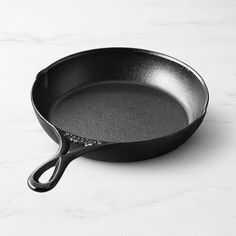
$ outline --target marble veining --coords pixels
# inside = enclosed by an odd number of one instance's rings
[[[235,153],[236,141],[236,84],[235,80],[236,42],[236,2],[232,0],[201,0],[197,1],[191,0],[156,0],[102,1],[98,0],[78,1],[49,1],[43,0],[39,2],[25,0],[19,1],[13,0],[0,3],[0,78],[1,82],[0,105],[1,110],[0,121],[1,134],[0,139],[0,180],[1,184],[0,205],[0,233],[5,236],[32,235],[39,236],[44,235],[59,236],[63,235],[104,236],[108,235],[121,236],[190,236],[236,236],[236,173],[235,169],[236,163]],[[35,167],[50,158],[57,151],[58,145],[47,136],[37,122],[30,101],[30,90],[37,73],[57,59],[76,52],[93,48],[119,46],[143,48],[169,54],[189,64],[200,73],[209,87],[210,101],[206,117],[201,127],[188,142],[173,152],[159,158],[135,163],[109,163],[90,160],[82,157],[71,163],[59,184],[53,191],[43,194],[32,192],[27,186],[26,181],[28,176]]]

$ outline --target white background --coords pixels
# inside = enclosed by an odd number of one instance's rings
[[[0,151],[0,234],[6,236],[35,235],[132,236],[154,235],[171,236],[236,236],[236,81],[236,0],[175,0],[97,1],[58,1],[0,1]],[[72,53],[93,48],[110,46],[120,46],[144,48],[172,55],[189,64],[199,72],[207,83],[210,94],[210,102],[207,115],[201,127],[191,139],[177,150],[162,157],[137,163],[107,163],[80,158],[71,164],[58,185],[53,191],[43,194],[33,192],[26,185],[27,177],[35,167],[45,161],[57,150],[57,146],[45,133],[39,125],[34,115],[30,101],[30,90],[37,72],[56,60]]]

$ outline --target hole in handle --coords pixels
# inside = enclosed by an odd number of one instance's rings
[[[69,141],[65,139],[64,135],[61,132],[57,134],[60,138],[60,143],[59,141],[60,146],[58,151],[53,158],[48,161],[36,169],[29,177],[27,182],[29,187],[33,190],[37,192],[45,192],[50,190],[54,188],[57,184],[63,174],[69,163],[73,160],[86,153],[103,148],[103,147],[111,145],[111,143],[107,143],[97,142],[93,144],[89,143],[89,144],[85,143],[81,146],[80,144],[77,149],[69,151],[72,140]],[[45,181],[48,176],[52,173],[48,181]]]
[[[55,172],[55,168],[57,167],[54,166],[52,167],[51,167],[47,170],[39,177],[38,181],[43,184],[44,183],[46,183],[51,180],[54,172]]]
[[[29,176],[28,181],[28,186],[33,190],[39,192],[45,192],[51,190],[57,184],[61,177],[64,172],[65,169],[69,163],[63,161],[61,157],[55,157],[42,165],[39,167]],[[44,174],[50,170],[51,170],[52,168],[53,172],[51,176],[48,181],[44,182],[42,182],[40,181],[41,177],[44,177]]]

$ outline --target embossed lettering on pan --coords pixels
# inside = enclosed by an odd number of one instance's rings
[[[38,74],[33,86],[31,95],[33,107],[40,124],[50,137],[59,144],[58,152],[48,161],[35,170],[28,179],[28,186],[36,192],[45,192],[55,187],[69,163],[76,158],[83,156],[97,160],[119,162],[136,161],[156,157],[173,150],[185,142],[195,131],[200,125],[206,113],[209,97],[208,90],[205,83],[199,74],[186,64],[170,56],[163,54],[142,49],[126,48],[101,48],[77,53],[66,57],[52,64]],[[51,167],[55,168],[48,182],[44,183],[39,181],[40,176]]]

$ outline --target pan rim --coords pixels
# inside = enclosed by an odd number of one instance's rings
[[[58,138],[59,142],[61,142],[61,137],[58,130],[62,130],[51,123],[40,113],[35,104],[33,96],[34,90],[37,83],[39,79],[41,74],[46,73],[47,71],[61,63],[69,60],[79,56],[87,55],[109,50],[126,50],[136,52],[143,53],[160,57],[174,62],[182,66],[186,69],[194,74],[195,78],[199,80],[201,84],[205,94],[205,102],[202,111],[201,115],[194,120],[185,127],[177,131],[167,135],[152,139],[145,140],[141,141],[121,142],[113,142],[101,140],[98,140],[105,143],[123,144],[121,145],[130,144],[138,144],[140,143],[156,141],[160,139],[167,138],[182,132],[186,129],[192,124],[196,122],[202,118],[206,113],[209,102],[209,91],[205,82],[198,72],[190,66],[184,62],[174,57],[165,54],[150,50],[144,49],[125,47],[106,47],[102,48],[97,48],[83,51],[72,54],[64,57],[56,61],[48,66],[37,74],[31,90],[31,102],[34,109],[38,116],[53,129]],[[68,131],[64,130],[62,131],[66,133]],[[85,137],[83,138],[90,139],[89,137]]]

